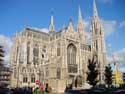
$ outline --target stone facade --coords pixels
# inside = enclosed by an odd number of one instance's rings
[[[54,89],[60,91],[64,91],[65,88],[67,84],[69,84],[73,83],[74,86],[75,79],[78,78],[82,79],[82,83],[86,83],[86,76],[88,59],[91,58],[95,52],[98,56],[98,68],[100,71],[99,78],[100,82],[103,82],[104,77],[103,73],[104,71],[104,67],[106,64],[106,55],[104,37],[104,33],[103,28],[99,19],[95,3],[95,1],[94,0],[93,7],[93,18],[91,24],[90,30],[91,34],[91,39],[89,44],[87,41],[85,27],[82,17],[80,7],[79,8],[78,15],[78,19],[77,30],[75,30],[72,21],[70,20],[68,26],[62,28],[60,31],[56,32],[54,28],[54,20],[52,15],[51,18],[49,30],[49,32],[48,33],[44,32],[43,31],[39,29],[35,29],[28,27],[25,28],[22,32],[18,33],[15,34],[13,39],[14,43],[12,47],[11,54],[11,67],[12,71],[11,80],[11,86],[14,87],[31,86],[35,85],[35,80],[39,80],[45,83],[45,84],[48,83]]]

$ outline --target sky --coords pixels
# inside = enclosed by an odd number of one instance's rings
[[[9,61],[9,55],[10,49],[13,43],[12,39],[15,32],[19,32],[23,30],[24,28],[28,26],[34,28],[39,28],[47,32],[50,22],[50,18],[53,13],[55,26],[56,31],[59,31],[64,25],[67,26],[70,18],[72,19],[74,27],[76,28],[77,24],[78,12],[78,6],[82,7],[81,8],[84,23],[86,27],[86,31],[89,32],[90,24],[92,19],[93,13],[93,0],[0,0],[0,44],[4,45],[6,51],[5,56],[5,61]],[[103,25],[105,34],[105,39],[106,45],[107,57],[110,62],[112,62],[112,59],[109,48],[110,44],[112,48],[112,51],[121,71],[125,71],[125,21],[125,0],[96,0],[96,4],[98,12],[98,14]]]

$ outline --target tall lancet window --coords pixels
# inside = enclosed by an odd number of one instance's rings
[[[16,53],[16,64],[18,60],[19,50],[19,46],[17,46]]]
[[[27,45],[27,64],[31,63],[30,62],[29,60],[30,58],[29,59],[30,55],[30,42],[28,42]]]
[[[61,69],[59,68],[57,68],[57,79],[60,79],[61,77]]]
[[[20,63],[23,63],[24,61],[24,55],[25,55],[24,51],[25,47],[24,49],[25,45],[25,43],[22,43],[20,46],[20,56],[19,60],[20,58]]]
[[[37,64],[38,63],[38,59],[39,49],[37,43],[33,49],[33,58],[34,64]]]
[[[76,58],[76,47],[72,44],[70,44],[67,49],[67,58],[68,68],[68,72],[71,73],[77,73],[77,69]]]
[[[58,43],[57,48],[57,56],[60,56],[60,43]]]
[[[76,49],[74,45],[72,44],[70,44],[67,49],[67,53],[68,57],[67,56],[68,64],[76,64]]]
[[[96,51],[98,51],[98,43],[96,39]]]

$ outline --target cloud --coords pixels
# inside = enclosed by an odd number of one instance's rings
[[[107,21],[109,20],[103,20],[101,21],[102,23],[104,28],[105,36],[106,37],[110,36],[116,29],[117,27],[117,22],[112,20]]]
[[[116,52],[115,54],[117,58],[118,61],[124,61],[125,63],[125,48],[122,48],[122,49]]]
[[[43,32],[48,33],[50,31],[46,28],[40,28],[42,29],[38,28],[35,27],[35,28],[30,27],[33,29]]]
[[[122,21],[119,26],[120,28],[124,28],[125,31],[125,21]]]
[[[85,18],[84,20],[84,24],[87,31],[90,31],[90,24],[92,20],[92,17],[88,16],[90,17]]]
[[[50,31],[46,28],[42,28],[41,31],[47,33]]]
[[[4,47],[5,55],[4,59],[4,63],[8,65],[9,64],[10,56],[10,51],[12,44],[12,40],[10,38],[3,35],[0,35],[0,45],[1,45]]]
[[[125,71],[125,48],[124,48],[120,49],[120,50],[113,53],[113,58],[112,56],[108,56],[107,58],[109,62],[113,64],[115,60],[116,64],[117,63],[119,71],[124,71],[125,73],[124,69]],[[113,59],[114,56],[114,61]]]
[[[86,32],[86,36],[87,44],[91,44],[91,33],[90,32]]]

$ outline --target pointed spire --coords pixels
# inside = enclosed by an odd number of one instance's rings
[[[93,17],[98,17],[98,12],[97,11],[96,4],[95,0],[93,2]]]
[[[49,27],[49,31],[54,31],[54,19],[53,15],[51,15],[50,26]]]
[[[81,9],[79,5],[78,14],[78,20],[77,31],[84,31],[84,25],[82,17]]]
[[[78,16],[78,22],[82,21],[82,18],[81,9],[79,5]]]
[[[69,23],[68,29],[71,31],[74,31],[72,20],[72,18],[70,18]]]

